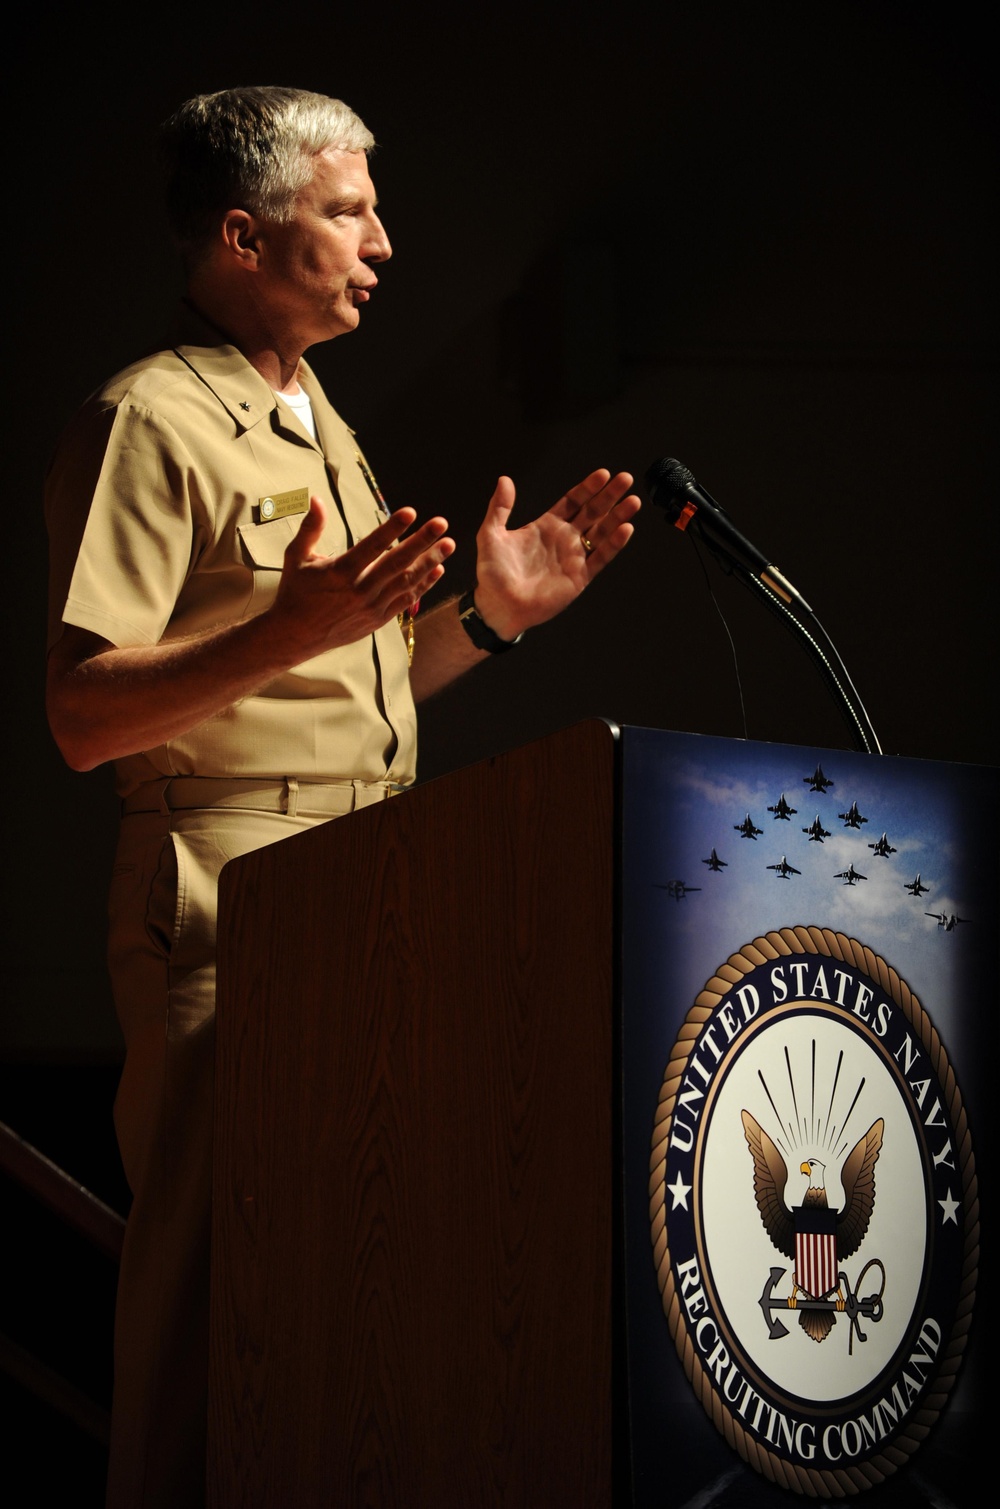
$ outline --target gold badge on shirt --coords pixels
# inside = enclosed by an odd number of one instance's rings
[[[270,494],[259,499],[257,506],[257,523],[265,523],[292,515],[305,514],[309,507],[309,495],[308,488],[300,488],[290,491]]]

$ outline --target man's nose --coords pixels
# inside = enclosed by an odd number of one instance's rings
[[[362,255],[365,261],[381,262],[389,259],[392,254],[392,248],[382,222],[375,215],[370,234],[366,239],[366,243]]]

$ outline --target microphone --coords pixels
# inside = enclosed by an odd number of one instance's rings
[[[797,602],[808,612],[813,612],[799,592],[767,558],[738,531],[721,505],[700,485],[687,467],[674,458],[660,458],[648,467],[645,479],[652,502],[666,513],[669,522],[683,532],[692,524],[696,532],[704,536],[709,546],[721,551],[726,557],[750,572],[786,603]]]
[[[760,596],[769,608],[793,631],[815,661],[850,726],[857,748],[868,753],[881,753],[879,742],[863,705],[836,649],[803,597],[772,563],[736,529],[723,508],[696,480],[687,467],[674,458],[661,458],[648,468],[645,479],[652,503],[665,511],[669,522],[682,531],[690,527],[704,538],[709,549],[729,561],[737,577]],[[805,623],[790,606],[793,602],[809,620]]]

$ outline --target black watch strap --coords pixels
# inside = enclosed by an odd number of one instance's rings
[[[502,653],[514,647],[524,637],[520,634],[512,641],[501,639],[481,618],[475,606],[473,586],[459,600],[459,619],[465,631],[476,647],[492,654]]]

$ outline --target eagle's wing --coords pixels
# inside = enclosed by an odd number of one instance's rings
[[[784,1192],[787,1179],[787,1170],[784,1160],[774,1143],[749,1112],[744,1109],[742,1115],[745,1136],[754,1161],[754,1191],[764,1227],[777,1250],[789,1259],[795,1257],[795,1239],[793,1219],[784,1202]]]
[[[867,1231],[875,1201],[874,1167],[880,1153],[885,1122],[879,1117],[859,1141],[846,1160],[841,1173],[841,1180],[845,1195],[845,1205],[838,1218],[837,1245],[839,1261],[848,1258],[856,1252]]]

